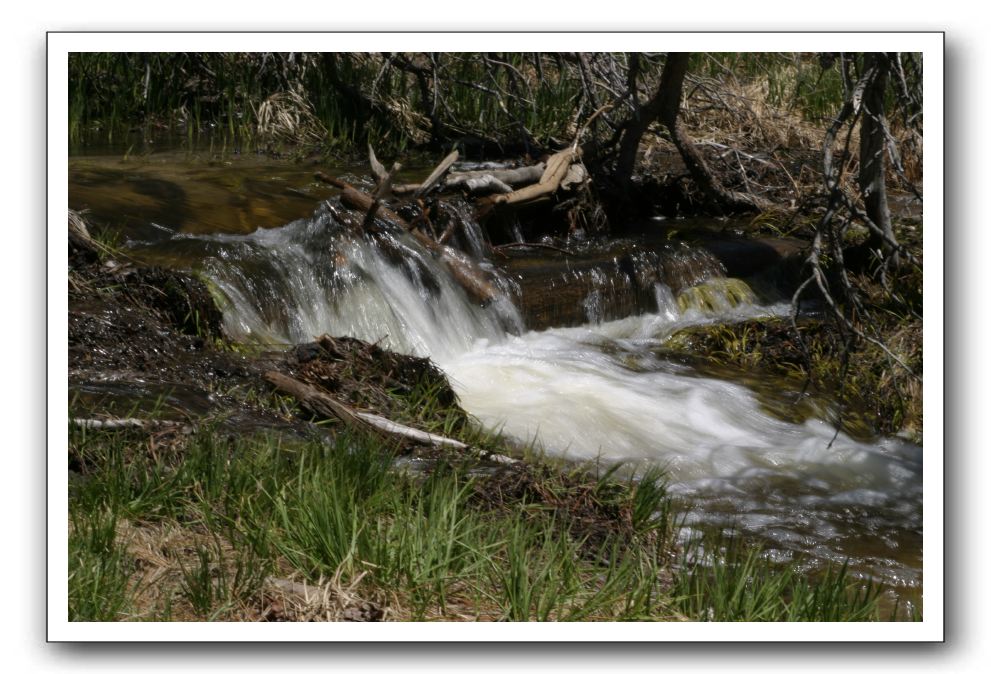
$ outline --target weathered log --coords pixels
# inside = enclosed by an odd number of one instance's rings
[[[265,582],[276,589],[288,594],[295,595],[307,603],[322,600],[326,592],[326,590],[316,586],[275,577],[268,577]]]
[[[502,169],[455,172],[449,172],[440,185],[440,189],[447,191],[462,187],[468,181],[489,176],[512,187],[524,186],[537,183],[543,174],[545,167],[544,163],[511,169]],[[393,193],[400,196],[414,193],[421,188],[421,184],[392,185]]]
[[[450,173],[445,180],[445,187],[451,187],[459,185],[473,179],[490,176],[510,186],[516,186],[533,184],[539,182],[546,168],[544,162],[539,164],[511,169],[482,170]]]
[[[322,182],[329,184],[339,189],[345,189],[351,186],[347,183],[337,178],[324,173],[321,171],[316,171],[313,176]]]
[[[79,252],[93,261],[98,260],[101,253],[114,254],[107,246],[99,243],[91,237],[85,222],[81,215],[75,211],[69,208],[68,213],[68,249],[71,257]]]
[[[418,189],[414,191],[414,196],[417,197],[424,195],[436,184],[459,158],[459,153],[456,149],[448,155],[441,161],[427,178],[420,185]]]
[[[501,194],[487,197],[487,203],[482,208],[496,206],[518,206],[536,201],[552,194],[558,189],[567,175],[573,161],[581,154],[577,148],[569,148],[553,155],[548,159],[546,167],[538,183],[520,189],[508,194]]]
[[[326,394],[315,387],[276,371],[269,371],[264,374],[264,378],[278,389],[292,395],[305,407],[314,413],[328,418],[337,418],[349,426],[363,430],[370,430],[389,438],[411,440],[424,444],[462,449],[469,448],[465,443],[402,425],[377,415],[358,411]]]
[[[513,191],[513,188],[492,175],[486,175],[466,180],[463,184],[473,194],[481,195],[495,193],[509,193]]]
[[[486,280],[484,274],[470,259],[445,245],[437,244],[424,235],[417,238],[425,247],[439,253],[441,259],[446,265],[454,278],[470,296],[483,305],[488,305],[500,297],[500,293],[490,282]],[[420,232],[413,230],[414,236]]]
[[[82,248],[94,250],[96,248],[89,233],[85,222],[79,214],[75,211],[70,209],[68,212],[68,236],[70,243]]]
[[[392,191],[395,196],[405,196],[414,194],[421,187],[421,183],[413,183],[409,184],[396,184],[392,185]]]

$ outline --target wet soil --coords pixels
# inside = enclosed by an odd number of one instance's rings
[[[230,416],[249,412],[265,423],[279,422],[270,410],[243,402],[250,397],[263,397],[257,379],[273,357],[263,355],[251,358],[234,350],[222,339],[220,314],[206,286],[195,276],[170,270],[135,266],[121,259],[70,249],[68,280],[68,346],[70,411],[74,416],[101,415],[126,416],[137,411],[154,412],[166,418],[200,416]]]

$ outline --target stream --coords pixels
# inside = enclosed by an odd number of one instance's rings
[[[321,203],[335,192],[312,181],[312,167],[255,160],[192,163],[183,158],[157,158],[123,162],[117,157],[70,158],[70,208],[90,208],[90,218],[113,227],[127,253],[146,263],[199,271],[217,291],[227,334],[242,341],[286,345],[309,341],[322,334],[354,336],[394,350],[432,358],[448,376],[465,409],[484,424],[563,459],[664,467],[673,492],[683,504],[684,532],[729,528],[763,542],[777,559],[799,561],[812,571],[828,563],[848,563],[853,574],[883,583],[905,601],[922,606],[922,447],[896,438],[852,438],[822,415],[788,421],[768,411],[768,397],[786,405],[798,395],[792,382],[756,376],[716,377],[673,355],[666,341],[681,328],[788,314],[788,304],[730,292],[722,265],[698,249],[672,245],[649,255],[631,241],[634,277],[647,280],[621,298],[611,261],[617,256],[590,248],[586,257],[550,265],[540,253],[517,253],[510,261],[486,260],[504,296],[484,308],[471,302],[446,269],[407,236],[397,236],[392,244],[408,253],[401,261],[340,226],[333,204]],[[520,301],[526,267],[552,268],[564,287],[575,287],[582,272],[581,324],[535,330]],[[685,287],[708,286],[711,300],[703,307],[677,301]],[[670,280],[674,269],[691,268],[676,284]],[[548,302],[575,302],[551,293]]]

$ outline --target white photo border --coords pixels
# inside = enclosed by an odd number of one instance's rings
[[[938,642],[944,640],[944,465],[943,386],[944,65],[942,32],[459,32],[50,32],[48,36],[48,383],[48,556],[47,635],[49,641],[108,642],[279,642],[283,641],[400,642],[904,642]],[[68,337],[66,279],[67,253],[62,232],[68,201],[68,53],[92,51],[491,51],[806,51],[910,51],[923,53],[925,138],[924,169],[924,256],[927,261],[923,294],[926,310],[923,351],[926,374],[923,406],[928,449],[923,478],[923,533],[924,599],[923,621],[916,623],[807,623],[803,624],[713,623],[337,623],[72,623],[67,620],[68,498],[62,450],[67,446]]]

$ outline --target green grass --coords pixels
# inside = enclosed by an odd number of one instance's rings
[[[133,570],[117,538],[116,526],[118,521],[112,508],[78,509],[70,516],[70,531],[68,543],[69,566],[68,616],[70,621],[115,621],[124,618],[131,599],[128,581]]]
[[[837,59],[825,69],[817,54],[759,52],[755,53],[734,52],[697,54],[693,59],[691,72],[715,78],[730,76],[741,82],[760,82],[765,85],[768,103],[781,109],[798,111],[805,119],[819,122],[831,119],[843,105],[843,83]]]
[[[811,581],[790,568],[774,566],[754,550],[731,548],[700,566],[674,544],[673,517],[662,474],[652,471],[636,479],[619,479],[612,470],[597,477],[574,468],[571,473],[533,468],[529,489],[511,498],[488,498],[504,486],[483,475],[470,475],[470,463],[440,460],[424,473],[394,470],[393,453],[376,439],[342,432],[335,442],[291,440],[274,436],[234,437],[215,429],[202,429],[171,452],[148,452],[147,438],[137,431],[96,431],[72,428],[69,453],[80,472],[70,493],[70,570],[69,615],[72,620],[240,620],[261,614],[271,597],[264,590],[266,577],[293,577],[313,585],[328,584],[388,607],[393,616],[407,619],[582,620],[855,620],[876,618],[876,593],[857,591],[843,568]]]

